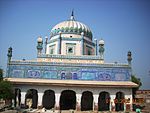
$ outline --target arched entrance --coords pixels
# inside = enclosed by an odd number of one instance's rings
[[[74,109],[75,111],[76,107],[76,93],[72,90],[65,90],[61,92],[60,100],[59,105],[60,103],[60,110],[65,110]]]
[[[42,104],[44,108],[49,109],[54,108],[55,102],[55,92],[52,90],[47,90],[44,92]]]
[[[118,111],[123,111],[124,109],[124,93],[122,92],[117,92],[116,95],[115,101],[116,99],[115,104],[115,110]]]
[[[31,108],[37,108],[38,98],[38,94],[37,90],[33,89],[29,89],[26,94],[25,99],[25,104],[27,105],[28,104],[27,100],[30,99],[33,101],[30,103],[32,103]],[[28,105],[28,107],[29,107],[29,106]]]
[[[21,90],[19,88],[15,88],[15,92],[14,105],[15,107],[20,106],[21,102]]]
[[[99,94],[98,103],[98,110],[101,111],[108,111],[109,110],[110,102],[110,94],[107,92],[104,91]]]
[[[93,93],[89,91],[86,91],[82,93],[81,102],[81,111],[93,110]]]

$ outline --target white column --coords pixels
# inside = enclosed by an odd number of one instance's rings
[[[129,93],[130,103],[130,109],[132,112],[133,109],[133,105],[132,107],[133,102],[132,91],[132,89],[130,89],[130,95]]]
[[[114,107],[113,111],[114,109],[115,111],[115,101],[114,103],[116,95],[110,95],[110,99],[111,97],[110,102],[110,111],[112,111],[112,107]]]
[[[127,103],[125,103],[125,105],[127,104],[130,104],[130,109],[132,111],[132,101],[133,101],[133,98],[132,98],[132,93],[130,93],[129,95],[125,95],[125,99],[126,101],[125,102],[127,102]],[[127,102],[128,98],[130,101]],[[123,107],[126,108],[126,106]],[[125,111],[126,109],[124,109]]]
[[[57,107],[58,109],[59,105],[60,97],[60,93],[56,93],[55,96],[55,107]]]
[[[42,104],[43,93],[38,93],[38,106],[41,106]]]
[[[21,92],[21,104],[25,104],[25,98],[26,92]]]
[[[77,94],[76,97],[77,104],[76,102],[77,105],[76,108],[77,110],[81,110],[81,98],[82,94]]]
[[[93,95],[94,100],[93,103],[93,111],[96,104],[97,109],[98,111],[98,101],[99,95],[97,94],[98,95]]]

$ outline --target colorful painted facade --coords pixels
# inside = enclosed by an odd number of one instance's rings
[[[36,108],[39,106],[43,106],[48,109],[64,110],[68,110],[70,109],[86,111],[87,110],[112,111],[122,111],[127,109],[132,110],[132,88],[138,86],[130,81],[131,77],[131,52],[129,51],[127,56],[128,64],[110,63],[104,63],[104,40],[100,40],[98,44],[97,39],[93,41],[93,37],[92,32],[89,27],[82,23],[75,20],[73,12],[69,20],[60,23],[53,27],[50,34],[50,38],[46,38],[44,45],[43,40],[40,36],[37,41],[37,59],[33,60],[11,60],[12,54],[12,48],[9,48],[8,54],[7,79],[13,83],[17,91],[19,91],[20,96],[18,96],[16,92],[16,98],[19,98],[19,105],[23,105],[27,106],[27,100],[29,97],[32,101],[32,107]],[[128,103],[115,103],[115,98],[120,99],[129,99]],[[45,97],[49,98],[52,93],[53,100],[45,101]],[[89,105],[86,105],[87,102],[85,101],[87,97],[90,98]],[[29,89],[32,93],[30,94],[28,93]],[[45,52],[43,52],[43,48],[45,48]]]

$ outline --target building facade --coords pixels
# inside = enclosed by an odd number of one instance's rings
[[[46,38],[44,43],[42,37],[38,37],[37,42],[37,59],[33,60],[12,60],[12,48],[9,48],[8,52],[7,79],[12,82],[14,86],[15,96],[15,106],[19,106],[24,105],[29,108],[28,100],[31,100],[31,107],[37,109],[35,108],[43,107],[47,109],[65,110],[69,110],[69,109],[85,111],[89,110],[106,111],[117,111],[132,110],[132,88],[137,86],[135,83],[131,82],[131,52],[129,51],[127,55],[128,64],[110,63],[104,63],[104,40],[101,39],[98,43],[97,40],[93,40],[92,32],[88,26],[80,22],[75,20],[73,12],[72,13],[70,19],[62,22],[53,27],[50,34],[50,38]]]
[[[140,106],[139,108],[142,108],[142,112],[149,112],[150,110],[150,90],[137,90],[136,92],[135,99],[136,97],[134,104],[135,102],[135,104],[137,107]]]

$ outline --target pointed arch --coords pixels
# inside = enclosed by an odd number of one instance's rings
[[[93,93],[89,91],[85,91],[82,93],[81,102],[81,111],[84,111],[93,110]]]
[[[108,92],[104,91],[99,94],[98,103],[98,110],[101,111],[109,111],[110,105],[110,94]]]
[[[116,93],[116,96],[115,101],[116,99],[115,106],[115,110],[118,111],[123,111],[124,109],[124,93],[119,91],[119,92]]]
[[[52,90],[45,90],[43,96],[42,103],[43,107],[47,109],[51,109],[54,108],[55,104],[55,92]]]
[[[25,105],[27,105],[27,99],[31,99],[32,101],[31,109],[32,108],[37,108],[38,100],[38,91],[35,89],[29,89],[26,94],[25,99]],[[29,107],[29,106],[28,105],[28,107]]]
[[[59,105],[60,103],[60,110],[65,110],[74,109],[75,111],[76,107],[76,95],[75,91],[71,90],[65,90],[61,92],[60,100]]]

